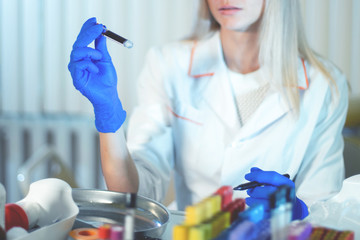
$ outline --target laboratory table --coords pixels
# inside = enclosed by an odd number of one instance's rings
[[[164,232],[160,238],[145,238],[145,240],[152,240],[156,239],[165,240],[171,240],[172,238],[172,231],[174,226],[179,224],[183,223],[183,222],[185,218],[185,214],[183,211],[169,210],[170,214],[170,217],[168,222],[166,226],[166,228]],[[71,240],[70,236],[67,240]]]

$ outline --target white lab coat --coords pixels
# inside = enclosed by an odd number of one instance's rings
[[[282,95],[272,87],[263,101],[246,124],[240,128],[230,87],[226,66],[223,59],[219,33],[210,38],[197,43],[193,57],[189,75],[190,55],[195,42],[186,41],[170,44],[160,48],[153,48],[148,53],[145,66],[139,78],[139,106],[134,110],[129,123],[128,136],[128,147],[137,167],[140,179],[139,194],[161,201],[166,193],[171,173],[174,168],[176,195],[179,210],[183,210],[186,205],[195,203],[208,196],[221,186],[226,185],[235,186],[245,181],[244,176],[254,166],[267,170],[272,170],[282,173],[289,173],[292,179],[296,176],[295,180],[297,196],[309,205],[314,201],[327,198],[340,190],[344,175],[342,130],[347,112],[347,83],[344,75],[329,63],[325,62],[336,81],[339,93],[338,98],[332,99],[328,82],[318,70],[307,65],[306,70],[310,85],[306,87],[304,67],[299,66],[299,87],[307,88],[300,91],[301,98],[300,115],[296,118]],[[246,192],[235,192],[236,197],[245,197]],[[191,76],[207,73],[215,73],[196,78]]]

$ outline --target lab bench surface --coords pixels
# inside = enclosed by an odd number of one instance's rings
[[[156,239],[165,240],[171,240],[172,238],[172,231],[174,226],[180,224],[184,221],[185,217],[185,213],[182,211],[169,210],[170,214],[170,215],[169,221],[166,227],[165,231],[160,238],[145,238],[145,240],[152,240]],[[73,238],[69,237],[69,238],[65,240],[70,240]]]
[[[172,238],[172,231],[174,226],[183,223],[183,222],[185,218],[185,212],[181,211],[168,210],[170,211],[170,217],[169,222],[164,233],[160,239],[165,240],[171,240]]]

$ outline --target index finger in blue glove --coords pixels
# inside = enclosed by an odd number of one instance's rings
[[[294,187],[294,183],[291,180],[284,176],[274,171],[254,171],[245,175],[245,179],[249,180],[250,181],[256,181],[263,184],[273,185],[274,186],[287,185],[291,187]]]
[[[88,47],[83,47],[85,48],[77,48],[72,51],[70,56],[71,62],[74,62],[79,61],[84,59],[101,60],[103,56],[102,55],[99,51]]]
[[[73,46],[73,49],[81,47],[85,47],[87,46],[102,34],[103,30],[104,30],[103,25],[99,24],[94,24],[96,25],[91,26],[80,32]]]
[[[274,186],[264,185],[266,186],[257,187],[252,189],[248,189],[247,192],[247,193],[250,197],[257,198],[265,199],[269,199],[269,196],[277,190],[278,189]]]

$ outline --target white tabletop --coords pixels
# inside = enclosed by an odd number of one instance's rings
[[[177,225],[182,224],[185,218],[185,213],[182,211],[169,210],[170,212],[170,219],[165,231],[161,238],[163,240],[171,240],[172,238],[172,231],[174,226]]]

